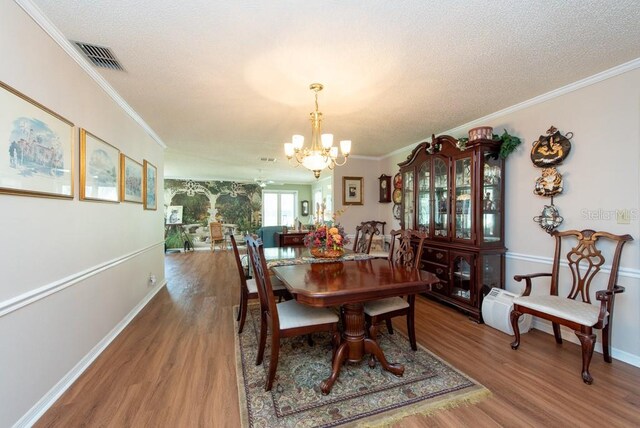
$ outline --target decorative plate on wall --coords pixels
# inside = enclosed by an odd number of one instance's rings
[[[398,205],[402,203],[402,189],[398,188],[394,189],[392,197],[394,204]]]
[[[396,220],[400,220],[401,217],[400,216],[401,211],[400,207],[402,207],[399,205],[394,205],[393,208],[393,215]]]
[[[569,140],[574,136],[572,132],[567,133],[564,137],[555,127],[551,126],[547,132],[546,136],[540,136],[538,140],[533,143],[531,154],[531,160],[536,167],[546,167],[560,164],[568,155],[571,149],[571,144]]]
[[[394,189],[401,189],[402,187],[402,175],[399,173],[397,173],[394,177],[393,181],[394,185]]]

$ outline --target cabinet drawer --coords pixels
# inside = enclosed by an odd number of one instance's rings
[[[446,266],[432,263],[428,262],[424,262],[422,265],[422,269],[435,274],[441,281],[448,282],[449,280],[448,273],[448,269]]]
[[[449,254],[448,250],[436,248],[428,247],[423,248],[423,258],[427,261],[444,265],[448,265],[448,260]]]

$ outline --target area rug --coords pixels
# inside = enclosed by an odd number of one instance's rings
[[[241,335],[236,335],[236,358],[241,419],[243,427],[290,427],[383,426],[397,422],[404,417],[415,414],[428,415],[440,409],[472,404],[491,394],[487,389],[420,346],[417,352],[412,351],[407,338],[397,331],[391,336],[383,326],[380,330],[379,342],[388,360],[405,365],[405,372],[401,378],[381,369],[378,363],[372,370],[365,361],[355,364],[345,364],[330,394],[322,395],[319,383],[331,373],[331,345],[329,334],[313,334],[314,346],[309,346],[305,336],[281,339],[281,347],[276,375],[272,390],[265,393],[264,388],[267,375],[270,347],[268,338],[263,365],[255,366],[259,332],[259,309],[257,305],[250,305],[244,330]]]

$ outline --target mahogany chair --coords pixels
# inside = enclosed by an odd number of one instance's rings
[[[218,243],[223,242],[224,246],[219,248],[226,249],[226,238],[223,232],[223,228],[222,223],[218,222],[212,222],[209,224],[210,228],[210,240],[211,250],[215,252],[215,244]]]
[[[389,333],[393,334],[391,319],[398,316],[407,316],[407,329],[412,350],[418,350],[415,335],[415,295],[409,295],[406,300],[401,297],[393,297],[374,301],[366,302],[364,306],[365,317],[370,339],[375,340],[377,336],[377,324],[382,321],[386,322]],[[408,230],[391,230],[391,245],[388,260],[393,263],[409,268],[419,267],[423,245],[426,235],[425,233],[407,229]]]
[[[232,234],[230,237],[240,279],[240,303],[238,311],[237,320],[239,323],[238,334],[242,333],[246,318],[248,303],[249,299],[258,299],[258,290],[255,278],[247,279],[238,249],[237,243],[234,236]],[[287,290],[283,283],[275,277],[271,277],[274,295],[280,298],[291,299],[290,293]]]
[[[331,333],[334,354],[340,342],[340,336],[338,326],[339,317],[330,309],[309,307],[292,300],[276,303],[274,297],[272,283],[267,266],[262,242],[247,236],[247,246],[257,283],[260,303],[261,323],[259,345],[256,361],[256,365],[260,365],[263,359],[269,325],[271,332],[271,351],[267,381],[265,385],[265,391],[271,390],[277,367],[280,347],[280,338],[289,337],[327,331]]]
[[[353,249],[355,252],[360,253],[369,254],[373,240],[374,235],[379,235],[381,230],[377,228],[377,223],[382,223],[384,222],[371,221],[363,222],[358,226],[356,228],[356,232],[354,240]],[[385,221],[382,227],[384,227]]]
[[[585,383],[591,384],[593,379],[589,372],[589,368],[596,340],[593,329],[602,329],[602,347],[605,362],[611,363],[611,332],[615,295],[624,291],[624,287],[617,285],[617,280],[621,254],[624,244],[633,239],[630,235],[618,235],[586,229],[582,230],[556,231],[552,232],[556,242],[552,273],[539,273],[528,275],[517,275],[513,278],[520,283],[524,278],[526,286],[523,295],[514,299],[514,307],[510,316],[516,340],[510,346],[515,350],[520,346],[520,336],[518,320],[522,314],[530,314],[551,321],[556,342],[562,344],[560,324],[573,329],[581,344],[582,350],[582,378]],[[613,257],[606,289],[595,292],[595,298],[600,301],[600,305],[591,305],[590,286],[605,261],[602,251],[595,246],[601,239],[615,245],[611,250]],[[566,255],[566,262],[571,273],[571,280],[560,282],[559,271],[561,262],[562,243],[567,240],[578,242]],[[531,296],[532,278],[551,277],[549,294]],[[568,283],[571,287],[567,297],[559,296],[559,285]]]

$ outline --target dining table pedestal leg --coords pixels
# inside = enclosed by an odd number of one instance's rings
[[[332,364],[332,373],[328,378],[321,382],[321,390],[324,394],[328,394],[339,375],[341,368],[345,361],[357,363],[361,361],[366,354],[373,354],[381,364],[383,368],[397,376],[402,376],[404,372],[404,366],[400,364],[388,363],[382,351],[377,342],[365,337],[365,324],[364,307],[362,303],[350,303],[342,305],[345,326],[344,329],[343,339],[334,356]]]

